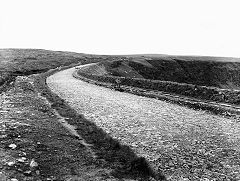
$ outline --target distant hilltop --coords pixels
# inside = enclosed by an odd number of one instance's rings
[[[98,64],[95,68],[91,70],[102,74],[151,79],[172,81],[182,83],[188,83],[198,85],[212,86],[221,88],[234,89],[240,89],[240,58],[224,57],[198,56],[182,56],[159,54],[120,55],[96,55],[80,53],[59,51],[54,51],[39,49],[0,49],[0,69],[1,75],[5,76],[6,72],[27,72],[31,73],[44,71],[59,66],[63,66],[69,64],[69,62],[74,63],[80,62],[83,63],[89,63],[98,62]]]

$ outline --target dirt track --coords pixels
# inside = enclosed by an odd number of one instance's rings
[[[185,178],[191,180],[197,180],[201,178],[215,178],[219,180],[236,179],[240,173],[240,155],[239,157],[240,124],[235,120],[218,116],[202,111],[197,111],[184,107],[158,100],[115,91],[87,83],[72,77],[72,73],[76,69],[72,68],[56,73],[47,79],[48,86],[61,97],[65,99],[73,108],[100,127],[102,128],[113,137],[118,139],[123,143],[131,146],[137,154],[146,157],[154,167],[163,170],[170,180],[177,180],[180,178]]]

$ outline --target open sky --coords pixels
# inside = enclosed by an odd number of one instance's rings
[[[37,48],[55,50],[72,51],[84,53],[105,54],[144,54],[142,53],[157,54],[192,55],[204,55],[223,56],[240,57],[240,0],[0,0],[0,48]]]

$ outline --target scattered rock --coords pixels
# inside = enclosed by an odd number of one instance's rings
[[[16,160],[19,162],[23,162],[22,163],[26,161],[28,159],[26,157],[22,157]]]
[[[33,158],[30,163],[30,167],[34,168],[32,167],[38,167],[38,164]]]
[[[7,164],[8,166],[12,166],[16,163],[14,162],[8,162]]]
[[[8,136],[6,135],[0,135],[0,139],[6,138]]]
[[[31,176],[32,175],[32,171],[28,170],[22,173],[26,176]]]
[[[18,179],[14,178],[13,178],[9,181],[18,181]]]
[[[18,146],[15,144],[10,144],[8,147],[12,149],[14,149]]]
[[[47,178],[47,181],[53,181],[57,179],[53,176],[49,177],[51,178]]]
[[[22,172],[24,171],[20,168],[18,168],[17,171]]]
[[[24,152],[22,152],[17,155],[21,156],[26,156],[26,153]]]

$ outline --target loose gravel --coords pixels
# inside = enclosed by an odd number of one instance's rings
[[[51,90],[58,94],[61,98],[65,99],[71,107],[103,129],[113,137],[118,139],[121,143],[129,145],[135,151],[137,155],[146,157],[153,167],[161,170],[167,176],[168,180],[197,180],[201,179],[216,180],[235,180],[240,179],[240,143],[240,125],[239,120],[232,118],[226,118],[208,113],[204,111],[198,111],[174,104],[150,98],[142,97],[127,93],[119,92],[87,83],[72,77],[72,73],[76,70],[72,68],[57,73],[47,78],[47,83]]]

